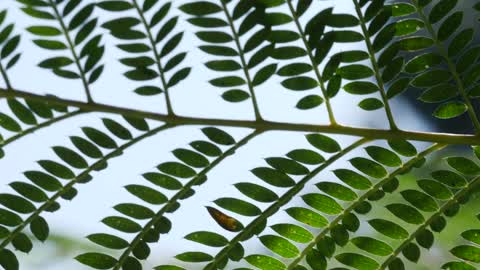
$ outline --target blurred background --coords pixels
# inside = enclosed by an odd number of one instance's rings
[[[100,250],[85,239],[88,234],[110,231],[99,220],[116,212],[111,207],[120,202],[136,202],[136,198],[128,194],[123,187],[128,184],[145,182],[141,175],[152,170],[160,163],[175,159],[170,151],[203,137],[199,127],[176,127],[129,148],[124,155],[110,161],[108,169],[93,175],[94,181],[79,187],[79,195],[71,202],[63,201],[61,210],[44,216],[50,223],[52,237],[45,243],[36,242],[33,251],[27,256],[20,256],[23,270],[44,269],[52,270],[69,269],[88,269],[71,259],[85,251]],[[173,257],[181,252],[202,249],[183,238],[188,233],[199,230],[211,230],[229,236],[214,223],[203,206],[210,205],[217,197],[239,196],[232,184],[242,181],[256,181],[249,171],[253,168],[265,165],[264,158],[283,155],[293,149],[309,147],[304,134],[288,132],[270,132],[256,138],[208,174],[209,181],[198,188],[195,197],[182,202],[182,207],[170,217],[175,224],[169,235],[163,235],[159,243],[152,246],[152,255],[145,265],[145,269],[149,269],[161,263],[176,263]],[[172,8],[173,13],[180,16],[178,28],[185,30],[185,37],[178,50],[188,51],[187,64],[193,68],[189,77],[171,90],[174,109],[178,115],[233,119],[254,119],[250,102],[230,104],[221,99],[222,91],[211,86],[207,81],[215,76],[203,63],[213,59],[196,48],[201,44],[194,34],[196,29],[185,22],[186,16]],[[36,67],[37,63],[48,57],[50,53],[35,46],[31,41],[33,37],[24,30],[27,26],[44,24],[22,13],[17,2],[12,0],[0,1],[0,9],[8,9],[7,21],[15,23],[15,31],[22,34],[21,46],[22,56],[19,63],[9,73],[14,88],[40,94],[50,93],[64,98],[85,100],[80,81],[59,79],[47,70]],[[39,168],[36,160],[56,158],[50,147],[58,145],[70,145],[69,136],[81,134],[81,126],[101,126],[102,114],[86,114],[59,123],[52,127],[43,129],[5,149],[6,157],[0,160],[0,176],[1,190],[11,192],[8,183],[22,179],[22,172]],[[103,75],[92,87],[93,97],[98,102],[158,112],[166,112],[163,96],[143,97],[132,92],[138,85],[120,75],[127,70],[117,61],[125,55],[114,46],[119,42],[105,32],[104,39],[107,48],[103,61],[107,65]],[[280,78],[274,76],[270,81],[256,89],[262,114],[266,119],[293,122],[326,124],[328,120],[324,105],[309,111],[295,110],[295,105],[300,97],[298,93],[284,89],[280,84]],[[411,89],[403,96],[392,100],[393,111],[400,128],[408,130],[462,132],[469,132],[471,126],[466,118],[445,122],[434,120],[430,115],[434,109],[416,100],[420,92]],[[409,265],[408,269],[436,269],[449,258],[448,250],[459,243],[463,224],[474,224],[479,204],[476,198],[465,210],[451,221],[448,229],[439,235],[434,248],[429,252],[423,252],[422,261],[419,265]],[[341,92],[331,101],[339,123],[346,125],[361,126],[376,128],[387,128],[384,111],[365,112],[356,105],[362,98]],[[350,168],[349,159],[364,152],[359,148],[314,178],[302,194],[315,189],[314,184],[323,181],[336,181],[332,171],[336,168]],[[315,1],[315,6],[306,17],[333,5],[335,13],[355,13],[351,1]],[[416,178],[428,176],[428,172],[417,170],[410,174],[401,177],[401,190],[413,185]],[[268,254],[258,240],[254,238],[248,241],[249,254],[259,251]],[[250,132],[245,129],[224,128],[238,140]],[[363,43],[351,45],[337,45],[332,53],[354,48],[364,49]],[[346,136],[333,136],[342,146],[346,146],[357,139]],[[268,222],[292,221],[284,212],[280,211]],[[111,14],[96,10],[102,22],[112,18]],[[453,152],[462,153],[466,148],[457,147],[443,151],[442,155]],[[441,161],[436,155],[428,159],[435,166],[440,166]],[[378,204],[373,212],[378,216],[385,210]],[[186,0],[174,0],[174,7],[180,6]],[[383,200],[382,205],[388,204],[388,200],[396,200],[395,195]],[[303,204],[297,197],[290,205]],[[459,6],[467,6],[468,0],[460,0]],[[419,149],[425,148],[427,144],[417,143]],[[375,234],[364,227],[364,234]],[[3,112],[7,105],[2,102],[0,108]]]

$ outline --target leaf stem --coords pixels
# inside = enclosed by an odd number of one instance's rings
[[[358,147],[370,141],[369,139],[363,138],[337,153],[337,154],[331,157],[322,164],[312,171],[284,194],[274,203],[270,206],[251,222],[239,233],[216,255],[214,259],[204,270],[212,270],[217,268],[213,268],[226,257],[231,249],[239,242],[254,231],[258,225],[265,221],[269,217],[280,210],[280,208],[289,202],[294,197],[303,190],[304,186],[319,173],[339,159]]]
[[[119,270],[123,265],[125,261],[131,253],[140,242],[149,229],[161,219],[172,205],[173,205],[188,192],[201,179],[209,172],[218,165],[229,156],[233,154],[241,147],[247,144],[250,140],[264,132],[260,130],[256,130],[244,138],[222,154],[200,172],[191,180],[180,190],[173,196],[170,199],[155,215],[143,228],[135,237],[130,243],[128,247],[122,254],[112,270]]]
[[[0,244],[0,251],[2,251],[18,234],[36,218],[51,206],[58,199],[63,195],[70,191],[75,185],[85,179],[98,166],[112,158],[116,157],[124,151],[124,150],[146,138],[150,137],[156,134],[161,131],[174,127],[173,125],[165,124],[146,133],[122,145],[91,165],[76,177],[72,179],[69,183],[64,186],[59,190],[32,213],[5,238]]]
[[[292,4],[291,0],[287,0],[287,3],[294,21],[294,22],[301,37],[309,58],[319,85],[319,87],[325,100],[325,102],[331,125],[335,125],[337,124],[330,101],[328,94],[319,69],[318,65],[315,60],[312,50],[308,42],[302,26],[300,22],[296,12]]]
[[[161,57],[159,53],[149,25],[141,9],[138,4],[137,0],[132,0],[134,6],[145,28],[149,42],[152,47],[153,52],[159,75],[164,92],[165,96],[168,115],[175,115],[169,93],[169,91],[165,76],[163,67],[161,61]]]
[[[58,117],[54,118],[53,118],[42,123],[25,130],[22,131],[0,143],[0,147],[5,147],[10,144],[29,134],[31,134],[42,128],[49,126],[61,121],[78,115],[85,112],[80,110],[76,110],[62,115]]]
[[[255,115],[256,121],[261,121],[262,119],[254,89],[252,81],[246,60],[244,51],[240,42],[239,36],[235,27],[233,19],[224,0],[218,0],[222,3],[222,8],[228,21],[229,26],[231,30],[235,44],[237,48],[242,67],[251,97]]]
[[[386,93],[384,82],[381,75],[380,70],[371,39],[370,35],[367,28],[365,18],[362,12],[361,7],[358,0],[352,0],[355,6],[355,8],[361,27],[362,31],[369,55],[370,61],[375,74],[375,78],[379,87],[382,100],[384,104],[387,117],[390,125],[390,129],[395,130],[399,130],[395,122]]]
[[[86,75],[82,66],[81,65],[80,59],[77,54],[75,48],[75,47],[72,41],[67,27],[66,26],[54,0],[49,0],[49,3],[53,10],[63,32],[65,37],[68,44],[69,49],[71,53],[80,75],[84,88],[88,103],[94,103],[93,99],[91,95],[90,87],[86,78]]]
[[[440,54],[445,60],[448,66],[449,70],[452,74],[456,82],[458,87],[458,91],[466,104],[468,113],[472,121],[475,130],[477,134],[480,134],[480,122],[477,116],[473,106],[465,90],[465,86],[456,68],[456,66],[451,59],[442,43],[439,40],[437,34],[432,25],[424,13],[423,8],[419,5],[418,0],[411,0],[418,12],[419,17],[423,21],[425,25],[427,30],[431,36]]]
[[[468,192],[479,184],[480,184],[480,177],[477,177],[468,184],[465,188],[458,192],[439,209],[427,220],[420,226],[406,239],[398,246],[395,250],[384,262],[380,267],[379,270],[383,270],[387,268],[390,263],[399,255],[406,246],[416,238],[416,236],[432,223],[435,219],[441,215],[453,205],[463,198]]]
[[[373,139],[384,139],[386,140],[397,139],[432,142],[451,144],[480,145],[480,135],[472,135],[441,133],[408,131],[400,130],[388,130],[343,126],[321,125],[278,122],[263,120],[259,121],[205,118],[180,116],[172,116],[151,112],[120,107],[98,103],[91,103],[48,96],[35,94],[18,90],[10,91],[2,91],[0,87],[0,98],[17,97],[47,103],[53,105],[61,105],[79,108],[87,112],[100,112],[117,114],[132,117],[149,119],[162,121],[174,125],[205,125],[220,126],[239,127],[257,129],[268,131],[276,130],[283,131],[318,132],[333,134],[351,135]]]
[[[316,236],[314,240],[310,242],[307,246],[295,260],[290,263],[287,269],[290,270],[297,266],[300,262],[330,231],[333,228],[342,221],[345,216],[352,212],[355,208],[366,200],[367,200],[369,196],[373,194],[377,191],[386,183],[398,175],[404,173],[410,169],[417,161],[434,152],[439,150],[445,147],[445,145],[439,144],[434,144],[410,160],[384,178],[370,188],[363,195],[359,197],[348,207],[343,210],[342,213],[329,223],[329,225],[325,228]]]

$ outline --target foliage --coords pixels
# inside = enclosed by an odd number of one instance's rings
[[[177,255],[173,264],[155,266],[155,270],[206,269],[319,270],[323,269],[394,270],[409,269],[419,263],[459,212],[473,217],[471,198],[480,188],[480,124],[474,104],[480,96],[480,49],[475,28],[479,21],[466,21],[480,9],[480,2],[452,0],[351,0],[354,14],[339,13],[311,0],[195,0],[181,1],[137,0],[17,0],[22,11],[34,19],[35,24],[26,28],[35,45],[53,54],[42,58],[38,66],[63,79],[76,80],[83,88],[86,101],[71,100],[17,89],[8,74],[22,58],[19,49],[21,37],[5,11],[0,12],[0,71],[5,85],[0,94],[6,104],[0,113],[0,160],[13,143],[41,129],[53,130],[56,123],[87,113],[96,118],[100,113],[103,126],[82,126],[83,135],[70,136],[71,146],[53,146],[56,157],[37,161],[41,169],[24,171],[25,180],[10,182],[8,191],[0,194],[0,266],[7,270],[20,269],[19,253],[29,253],[34,247],[34,240],[49,241],[50,229],[44,214],[57,212],[64,202],[76,198],[78,186],[88,184],[98,172],[106,170],[111,159],[126,155],[130,147],[167,130],[175,130],[178,126],[199,127],[204,136],[171,151],[176,160],[163,162],[142,175],[142,179],[124,188],[141,203],[121,202],[113,207],[117,213],[101,220],[111,233],[92,233],[86,238],[100,247],[74,257],[78,262],[95,269],[135,270],[144,268],[142,262],[152,257],[151,247],[175,227],[174,214],[185,200],[195,200],[196,191],[208,180],[208,174],[249,142],[274,130],[303,133],[308,147],[293,149],[284,155],[265,158],[265,163],[250,170],[255,179],[236,183],[237,196],[211,195],[217,198],[203,210],[218,229],[213,231],[193,227],[185,239],[203,246]],[[251,102],[255,120],[240,120],[178,116],[174,110],[172,92],[180,88],[192,71],[187,62],[189,52],[182,51],[186,30],[195,32],[200,51],[208,57],[204,66],[216,74],[209,82],[213,88],[222,88],[221,98],[230,103]],[[103,37],[107,34],[113,37],[126,71],[123,75],[137,86],[132,91],[145,99],[164,96],[166,112],[151,112],[95,102],[93,88],[108,65],[103,58],[107,47]],[[417,91],[419,101],[438,105],[432,114],[436,121],[469,116],[473,134],[452,134],[401,130],[390,103],[406,91]],[[329,121],[326,125],[268,121],[263,118],[257,90],[268,83],[292,92],[296,109],[312,113],[324,108]],[[389,129],[376,129],[341,125],[336,117],[332,100],[340,95],[360,95],[359,109],[385,113]],[[476,269],[480,262],[480,232],[476,224],[460,224],[464,242],[449,248],[444,242],[439,247],[450,252],[451,256],[441,257],[443,269]],[[469,146],[468,155],[452,155],[445,151],[455,145]],[[250,130],[243,138],[236,138],[223,127],[239,127]],[[329,169],[336,178],[326,182],[316,176]],[[340,134],[356,137],[350,145],[338,141]],[[250,251],[247,242],[261,244],[266,249]],[[433,154],[443,159],[436,164],[426,160]],[[283,211],[286,215],[281,222],[271,220]],[[331,168],[345,159],[349,164]],[[181,29],[183,19],[191,25]],[[347,44],[356,49],[342,50]],[[305,188],[314,183],[314,189]]]

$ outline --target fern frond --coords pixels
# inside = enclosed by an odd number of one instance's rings
[[[0,126],[5,129],[15,134],[7,138],[3,138],[0,134],[0,158],[4,157],[4,151],[5,147],[27,135],[66,119],[73,117],[81,113],[80,109],[69,113],[66,107],[60,106],[53,107],[46,104],[26,100],[26,105],[13,98],[8,98],[7,103],[11,111],[18,121],[12,117],[4,113],[0,113]],[[20,41],[20,35],[9,37],[13,31],[13,24],[9,24],[0,31],[0,45],[2,45],[0,56],[0,73],[5,83],[6,87],[5,91],[13,91],[12,84],[8,74],[8,70],[15,66],[21,57],[21,53],[15,53]],[[4,23],[8,12],[5,10],[0,13],[0,26]],[[23,130],[18,122],[21,122],[32,127]],[[36,116],[47,119],[50,119],[39,123]],[[52,110],[62,113],[60,116],[54,116]],[[4,61],[8,62],[4,65]],[[11,56],[14,52],[15,54]]]
[[[134,138],[128,130],[117,122],[109,119],[104,119],[105,126],[116,136],[129,142],[119,146],[109,135],[96,129],[87,127],[83,129],[84,133],[93,143],[80,137],[71,137],[72,142],[79,151],[85,155],[96,160],[91,165],[76,151],[60,146],[53,148],[55,153],[69,166],[50,160],[42,160],[37,163],[47,172],[37,171],[28,171],[24,173],[27,178],[35,184],[35,186],[25,182],[14,182],[9,185],[20,195],[0,194],[0,204],[9,209],[0,208],[1,214],[0,224],[10,227],[14,227],[0,244],[0,249],[5,254],[7,246],[11,243],[17,249],[28,254],[32,247],[31,241],[22,231],[29,225],[34,236],[41,241],[45,241],[48,236],[48,224],[41,214],[45,212],[55,212],[60,208],[59,199],[72,200],[78,192],[75,188],[76,184],[86,183],[92,180],[90,173],[103,170],[107,167],[107,161],[122,154],[128,148],[135,144],[164,130],[171,128],[171,125],[164,125],[151,130],[147,130],[146,122],[131,119],[127,119],[135,128],[145,132]],[[97,146],[108,149],[114,149],[104,156],[102,152]],[[68,166],[84,171],[76,175]],[[62,185],[58,178],[68,180],[68,184]],[[40,203],[42,204],[38,207],[29,201]],[[44,192],[55,192],[50,197]],[[29,214],[26,218],[22,219],[21,214]]]
[[[100,46],[101,39],[101,35],[97,35],[91,39],[91,37],[96,27],[98,19],[93,17],[95,5],[93,2],[82,7],[81,1],[73,0],[64,1],[48,0],[25,1],[16,0],[25,5],[22,9],[25,13],[35,18],[47,21],[56,20],[60,28],[48,25],[33,26],[26,28],[29,32],[41,38],[33,41],[38,46],[46,50],[57,51],[69,50],[69,56],[57,56],[46,59],[39,64],[40,67],[52,70],[57,76],[68,79],[80,79],[83,85],[86,97],[88,102],[93,102],[90,85],[97,81],[103,72],[104,66],[99,64],[105,50],[104,46]],[[65,42],[54,39],[50,39],[47,37],[57,37],[61,35],[64,36]],[[65,69],[72,64],[76,65],[76,71]],[[67,21],[66,17],[74,12],[71,20]],[[81,48],[80,54],[78,51],[79,47]],[[62,1],[67,3],[62,5]]]
[[[273,47],[271,44],[261,47],[264,42],[267,34],[271,27],[268,23],[261,18],[262,15],[269,6],[268,2],[239,1],[235,6],[233,14],[229,10],[228,5],[231,1],[218,0],[219,4],[209,1],[197,1],[183,5],[179,8],[187,14],[196,16],[196,18],[190,19],[189,22],[199,27],[221,29],[217,31],[201,31],[196,33],[197,37],[203,41],[213,45],[209,45],[201,46],[200,49],[206,53],[223,58],[227,57],[231,58],[227,60],[217,60],[206,63],[207,68],[220,72],[230,72],[240,70],[243,72],[243,78],[235,75],[219,77],[209,81],[214,86],[224,88],[233,88],[246,85],[248,92],[240,89],[231,89],[225,92],[222,96],[226,101],[233,102],[240,102],[245,100],[251,98],[256,120],[262,120],[262,118],[254,88],[266,82],[275,72],[277,68],[277,64],[269,64],[257,70],[254,76],[252,70],[269,58]],[[252,34],[244,45],[241,44],[240,38],[252,30],[257,24],[263,28]],[[211,16],[220,12],[223,12],[226,20],[214,17],[202,17],[205,16]],[[245,16],[238,30],[234,23],[239,20]],[[223,45],[233,42],[235,47],[231,48]],[[253,53],[248,60],[246,54],[250,52]],[[231,59],[237,56],[241,63]],[[224,30],[223,27],[228,27],[228,30]]]
[[[420,153],[416,155],[407,162],[403,164],[397,169],[393,171],[386,177],[382,179],[367,189],[365,191],[361,196],[359,196],[346,207],[340,214],[336,216],[334,220],[330,221],[327,227],[323,228],[319,234],[310,242],[307,245],[302,251],[300,255],[293,260],[287,267],[287,269],[293,269],[306,257],[316,253],[318,250],[313,250],[322,244],[329,243],[325,238],[333,239],[327,235],[343,221],[344,223],[349,215],[355,215],[351,213],[361,208],[363,204],[364,204],[379,192],[383,192],[387,191],[391,193],[395,191],[395,187],[398,186],[398,181],[396,177],[404,174],[408,172],[428,155],[445,147],[445,145],[435,144]],[[351,185],[355,182],[346,182],[352,188],[357,189],[360,187],[358,183]],[[361,211],[361,215],[366,213]],[[334,246],[331,250],[335,250]],[[327,254],[321,254],[324,256]]]
[[[252,215],[257,217],[251,221],[248,225],[244,226],[234,219],[213,208],[209,208],[209,212],[217,223],[224,229],[238,233],[235,237],[223,245],[221,250],[213,257],[209,255],[205,257],[208,264],[204,269],[215,269],[226,265],[230,259],[235,260],[241,260],[243,257],[243,248],[240,242],[247,240],[255,234],[259,234],[265,227],[268,218],[281,209],[279,208],[287,203],[302,190],[306,183],[323,170],[348,153],[370,140],[362,139],[341,150],[339,145],[333,140],[325,136],[317,134],[312,134],[307,136],[310,143],[319,150],[328,153],[337,153],[327,160],[315,158],[313,163],[311,157],[321,157],[319,154],[311,150],[299,149],[288,154],[293,160],[281,158],[271,158],[266,160],[274,169],[266,167],[261,167],[251,170],[258,178],[273,186],[284,188],[289,187],[289,190],[281,196],[273,195],[274,193],[267,188],[259,186],[252,185],[248,188],[242,189],[243,182],[236,185],[238,190],[257,202],[272,203],[268,208],[260,213]],[[285,168],[277,166],[276,162],[282,163],[291,164],[291,168],[303,168],[301,173],[292,171],[284,171]],[[295,183],[293,179],[288,176],[287,173],[306,175],[299,182]],[[257,190],[253,193],[272,193],[271,199],[266,200],[260,195],[249,194],[249,190]],[[242,215],[251,216],[242,211],[242,208],[229,208],[226,203],[224,208]],[[321,164],[310,172],[297,161],[305,164]],[[191,260],[186,256],[180,254],[175,258],[188,262],[196,262]],[[252,204],[243,202],[244,206]]]
[[[193,187],[201,185],[207,181],[207,174],[224,160],[261,133],[261,131],[254,131],[236,143],[228,133],[215,128],[206,128],[202,131],[212,142],[198,140],[190,143],[191,147],[199,152],[195,152],[187,149],[180,148],[173,151],[174,155],[181,161],[185,163],[169,162],[163,163],[158,166],[159,170],[167,175],[154,172],[145,173],[144,178],[157,186],[167,190],[176,190],[175,194],[169,199],[161,192],[153,190],[146,186],[132,185],[126,187],[129,192],[146,202],[153,205],[164,205],[156,212],[147,207],[131,204],[132,212],[122,211],[122,207],[129,204],[121,204],[114,207],[119,212],[131,218],[139,220],[146,218],[138,216],[139,212],[134,210],[145,209],[149,214],[146,223],[135,231],[135,235],[130,242],[116,237],[103,234],[96,234],[88,236],[91,241],[105,247],[123,251],[117,260],[109,255],[96,253],[88,253],[77,256],[77,260],[94,268],[98,267],[92,263],[91,257],[104,257],[111,263],[107,266],[116,270],[132,265],[140,265],[139,260],[146,260],[150,255],[148,243],[158,242],[160,234],[168,233],[173,223],[165,215],[176,211],[180,208],[179,200],[184,200],[194,195]],[[122,231],[121,227],[116,227],[107,222],[107,217],[103,222],[117,230]],[[192,178],[184,184],[175,178]],[[125,245],[111,246],[111,242],[121,242]],[[223,151],[219,147],[229,146],[231,147]],[[206,157],[215,157],[211,163]],[[143,189],[152,191],[142,193]],[[194,168],[202,169],[197,173]],[[131,256],[132,252],[135,257]]]
[[[124,16],[116,18],[101,25],[110,31],[113,36],[119,39],[129,41],[129,43],[118,44],[118,48],[135,56],[119,59],[123,64],[132,69],[126,72],[125,76],[129,79],[137,81],[149,81],[153,79],[159,79],[161,84],[161,88],[154,85],[144,85],[134,90],[138,94],[146,96],[155,95],[164,92],[168,115],[173,115],[174,113],[170,96],[169,90],[183,80],[189,75],[191,68],[188,67],[179,69],[168,78],[166,73],[171,71],[184,61],[187,52],[182,52],[175,54],[171,58],[170,55],[181,42],[183,38],[183,32],[176,33],[166,41],[167,36],[173,31],[177,24],[178,18],[177,16],[171,18],[162,24],[157,32],[154,28],[166,18],[172,6],[172,2],[164,2],[160,7],[156,7],[157,1],[143,1],[142,8],[137,0],[127,1],[101,1],[98,5],[102,8],[109,11],[117,13],[134,9],[138,18]],[[132,29],[140,23],[144,29],[143,31]],[[148,22],[148,11],[155,11]],[[150,68],[151,65],[156,65],[156,71]],[[167,62],[163,66],[162,61],[166,60],[170,57]],[[162,43],[161,49],[158,48],[160,43]],[[130,43],[130,41],[135,41],[139,43]],[[143,55],[149,52],[150,56]],[[154,38],[154,32],[158,33]],[[147,44],[143,43],[146,38]],[[135,49],[136,46],[141,49]],[[142,56],[138,56],[139,52]]]
[[[381,46],[377,46],[374,48],[367,25],[367,20],[361,9],[360,4],[358,0],[353,0],[355,7],[356,12],[358,17],[362,32],[366,45],[372,67],[377,84],[381,97],[383,106],[384,106],[391,129],[397,129],[397,125],[396,125],[392,111],[390,107],[387,95],[385,88],[385,79],[390,80],[394,79],[399,72],[386,72],[387,68],[383,73],[381,73],[376,56],[376,52],[382,49]],[[370,6],[375,6],[376,2],[372,1]],[[373,103],[372,98],[368,102]],[[370,11],[373,9],[370,7]]]

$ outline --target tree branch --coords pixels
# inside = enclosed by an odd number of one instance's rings
[[[371,139],[382,139],[389,140],[398,139],[442,143],[449,144],[480,145],[480,135],[471,135],[423,132],[396,130],[384,130],[365,128],[360,128],[336,125],[337,126],[327,125],[302,124],[278,122],[263,120],[259,121],[243,120],[215,119],[180,116],[172,116],[156,113],[97,103],[90,103],[35,94],[18,90],[12,91],[3,91],[0,87],[0,98],[17,97],[47,103],[53,105],[59,105],[75,107],[88,112],[100,112],[117,114],[137,118],[142,118],[162,121],[174,125],[206,125],[219,126],[240,127],[268,131],[286,131],[309,132],[316,132],[364,137]]]

